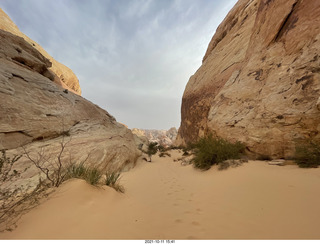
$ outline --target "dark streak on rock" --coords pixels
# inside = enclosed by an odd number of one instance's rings
[[[260,80],[261,77],[263,73],[263,71],[264,70],[261,69],[248,73],[247,77],[248,76],[249,76],[253,74],[255,76],[255,80]]]
[[[293,16],[293,14],[295,10],[296,4],[297,6],[298,1],[296,1],[292,6],[291,10],[286,17],[280,27],[276,35],[275,36],[274,41],[276,42],[282,37],[284,33],[289,31],[289,30],[294,28],[297,21],[298,21],[298,17],[297,16]],[[292,17],[290,21],[289,20],[292,15]]]
[[[15,77],[19,78],[27,82],[28,82],[28,81],[24,79],[25,78],[17,74],[12,73],[12,76]]]
[[[306,75],[296,80],[295,83],[298,84],[303,81],[305,80],[309,80],[313,78],[313,76],[311,75]]]

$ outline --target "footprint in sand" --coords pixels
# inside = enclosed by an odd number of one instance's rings
[[[181,219],[177,219],[176,218],[175,223],[182,223],[182,220]]]
[[[196,226],[200,226],[200,223],[196,221],[194,221],[193,220],[192,225]]]
[[[197,213],[198,214],[202,214],[202,210],[199,208],[196,209]]]

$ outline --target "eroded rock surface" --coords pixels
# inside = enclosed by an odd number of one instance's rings
[[[218,28],[209,45],[201,67],[190,79],[186,87],[183,97],[181,114],[182,120],[177,140],[177,144],[184,144],[196,140],[201,136],[209,132],[232,141],[238,140],[246,143],[248,150],[255,154],[270,155],[274,157],[287,157],[293,154],[296,141],[319,138],[320,125],[319,97],[320,81],[320,1],[306,0],[239,0]]]
[[[147,141],[156,142],[161,145],[165,147],[167,147],[171,146],[174,142],[176,138],[177,134],[177,129],[174,127],[173,127],[168,130],[156,130],[138,129],[136,128],[132,129],[132,132],[139,137],[144,141],[146,141],[147,138]]]
[[[62,156],[63,164],[74,163],[80,163],[86,159],[86,164],[96,166],[104,170],[108,168],[115,170],[125,170],[133,167],[140,153],[135,144],[133,135],[130,130],[116,121],[114,117],[101,108],[78,95],[52,82],[53,77],[50,71],[51,62],[23,38],[0,29],[0,142],[0,150],[6,150],[9,156],[22,154],[26,151],[36,159],[38,153],[42,151],[46,157],[55,161],[61,151],[61,143],[67,143]],[[38,180],[38,170],[26,157],[22,157],[13,167],[21,174],[19,182],[30,178],[36,184]]]
[[[24,34],[19,29],[5,12],[0,8],[0,29],[4,30],[13,34],[21,37],[27,42],[31,45],[37,50],[53,64],[49,69],[52,74],[52,80],[56,83],[65,88],[81,96],[81,90],[78,79],[71,69],[57,61],[52,57],[37,43]]]

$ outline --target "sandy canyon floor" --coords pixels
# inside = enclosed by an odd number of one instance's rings
[[[122,174],[121,183],[126,191],[123,195],[108,187],[96,187],[89,185],[84,180],[71,180],[66,182],[59,188],[45,201],[22,217],[18,223],[18,227],[11,232],[0,233],[0,239],[183,239],[320,239],[320,169],[301,169],[294,165],[281,166],[274,166],[262,161],[250,161],[237,168],[232,168],[219,172],[216,167],[204,172],[196,170],[191,166],[183,166],[174,160],[182,155],[176,151],[171,151],[172,157],[161,158],[157,156],[153,156],[153,163],[148,163],[140,160],[135,168]]]

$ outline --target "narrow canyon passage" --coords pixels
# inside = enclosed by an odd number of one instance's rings
[[[268,162],[251,161],[237,168],[233,168],[223,171],[219,171],[214,167],[207,171],[203,172],[196,170],[191,166],[182,166],[179,161],[173,162],[182,155],[176,151],[171,151],[171,157],[160,158],[155,155],[151,163],[140,160],[135,168],[122,174],[121,183],[125,188],[126,192],[121,194],[108,187],[94,187],[81,180],[72,180],[64,184],[42,204],[21,218],[16,229],[12,232],[0,233],[0,239],[313,239],[319,239],[320,213],[319,209],[320,201],[319,193],[320,179],[320,169],[301,169],[293,165],[281,167],[268,165]]]

